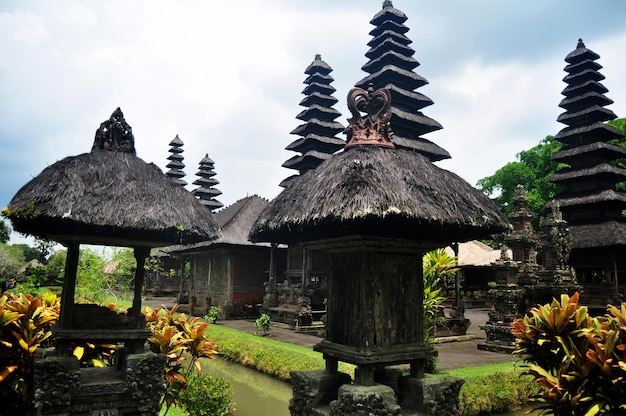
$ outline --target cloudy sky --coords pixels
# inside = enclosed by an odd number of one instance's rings
[[[166,170],[169,143],[177,134],[184,143],[186,182],[194,182],[199,162],[206,153],[213,159],[222,195],[218,198],[225,206],[253,193],[269,199],[280,193],[279,181],[295,172],[281,167],[283,162],[296,154],[283,149],[297,137],[289,134],[298,124],[305,69],[318,53],[332,68],[338,109],[344,116],[337,120],[345,125],[348,115],[345,98],[349,89],[366,75],[360,68],[366,63],[371,19],[381,8],[382,0],[236,0],[220,1],[110,0],[0,1],[0,208],[6,207],[18,189],[56,160],[90,151],[96,129],[119,106],[134,132],[138,156]],[[565,57],[582,37],[587,47],[599,54],[609,98],[616,102],[608,107],[619,117],[626,117],[626,2],[611,0],[544,0],[522,1],[482,0],[394,0],[393,5],[407,15],[411,43],[420,66],[415,71],[430,82],[419,90],[435,103],[422,111],[442,124],[444,129],[424,136],[447,150],[453,158],[436,164],[458,174],[473,185],[515,158],[516,154],[565,127],[556,122],[563,88]]]

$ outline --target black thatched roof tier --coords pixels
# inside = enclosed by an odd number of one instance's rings
[[[345,144],[345,141],[341,140],[341,144],[338,148],[337,138],[325,136],[321,136],[317,134],[311,133],[306,136],[296,140],[289,144],[285,149],[303,153],[303,154],[311,150],[316,150],[324,153],[331,154],[342,148]]]
[[[215,198],[223,193],[213,186],[220,184],[218,180],[213,177],[217,175],[214,171],[214,161],[205,154],[205,156],[199,163],[199,171],[195,174],[199,177],[192,184],[199,186],[191,193],[201,201],[199,202],[212,210],[218,209],[223,207],[223,204],[216,199]]]
[[[581,232],[572,230],[573,243],[575,247],[592,247],[588,242],[593,239],[609,241],[615,233],[602,224],[621,218],[622,210],[626,209],[626,193],[617,189],[616,184],[626,180],[626,170],[615,165],[616,160],[626,157],[626,151],[608,142],[613,140],[623,138],[623,134],[617,129],[604,123],[617,117],[615,113],[603,107],[614,102],[603,94],[608,91],[600,82],[605,77],[597,71],[603,67],[595,62],[600,56],[587,48],[580,38],[575,49],[565,57],[567,75],[563,80],[569,85],[563,91],[564,97],[559,106],[566,110],[558,117],[558,121],[568,126],[555,135],[555,139],[564,144],[563,148],[551,158],[556,161],[567,163],[569,167],[559,170],[550,177],[548,181],[564,186],[551,200],[558,202],[564,218],[572,228],[576,226],[578,230],[585,230],[594,236],[586,236]],[[603,233],[608,233],[606,240]]]
[[[581,182],[588,181],[592,178],[598,178],[602,177],[606,180],[610,180],[614,183],[621,182],[626,180],[626,169],[622,168],[606,163],[602,163],[590,167],[574,169],[562,169],[550,176],[549,181],[562,184],[574,182]]]
[[[619,221],[608,221],[600,223],[593,223],[581,225],[568,225],[571,233],[573,242],[572,248],[576,249],[583,248],[606,248],[618,246],[626,246],[626,223]]]
[[[293,169],[297,168],[305,171],[311,169],[313,169],[317,166],[323,161],[333,156],[331,154],[317,151],[313,150],[309,150],[300,156],[294,156],[286,161],[280,166]]]
[[[573,109],[583,107],[587,107],[595,105],[600,106],[604,106],[608,105],[613,104],[613,100],[610,99],[603,94],[593,91],[589,91],[583,94],[572,96],[572,97],[563,99],[559,105],[561,107],[565,109]]]
[[[187,185],[187,182],[181,178],[187,176],[183,170],[185,166],[183,162],[184,156],[182,155],[183,151],[182,147],[184,144],[177,134],[176,137],[169,143],[170,147],[169,152],[171,153],[167,159],[171,161],[165,166],[169,169],[166,174],[174,183],[183,187]]]
[[[250,235],[251,241],[268,241],[286,243],[301,241],[308,241],[352,235],[365,235],[444,243],[484,238],[507,229],[508,223],[492,201],[455,174],[437,167],[420,153],[399,149],[389,149],[376,146],[356,146],[334,156],[313,170],[307,172],[291,182],[265,209],[253,227]]]
[[[612,111],[597,105],[590,105],[583,108],[579,111],[568,111],[560,115],[556,120],[571,127],[575,127],[588,125],[588,120],[592,120],[602,122],[612,120],[618,117]],[[609,100],[611,104],[613,102]]]
[[[299,174],[313,169],[345,145],[345,141],[335,136],[344,130],[344,126],[335,120],[341,115],[339,111],[331,107],[338,101],[332,95],[336,89],[329,84],[334,80],[330,75],[332,69],[318,54],[310,65],[306,68],[305,72],[308,76],[303,83],[308,84],[302,92],[307,97],[299,104],[307,107],[295,117],[305,122],[290,132],[301,137],[288,145],[285,149],[302,153],[288,159],[282,166],[291,169],[298,170]],[[280,186],[284,187],[292,180],[293,176],[281,181]]]
[[[608,212],[611,205],[616,208],[617,216],[621,216],[621,212],[626,206],[626,194],[617,192],[609,189],[585,195],[560,195],[553,200],[558,201],[560,208],[566,207],[586,205],[589,206],[588,211],[592,211],[595,206],[596,211]]]
[[[617,129],[602,122],[595,122],[591,124],[575,128],[567,127],[555,135],[555,139],[563,143],[568,146],[576,146],[585,145],[599,141],[603,142],[607,142],[611,140],[622,138],[623,134]]]
[[[66,158],[48,167],[18,191],[8,206],[7,213],[17,231],[64,243],[74,242],[103,245],[155,247],[179,243],[182,237],[185,244],[219,237],[219,230],[211,212],[199,203],[188,191],[172,182],[161,170],[130,153],[96,150],[88,153]]]
[[[318,105],[313,105],[300,112],[296,117],[297,119],[307,121],[313,119],[320,119],[333,120],[341,116],[341,113],[337,110],[333,108],[326,107]]]
[[[595,92],[600,94],[604,94],[608,92],[607,88],[599,82],[592,80],[584,82],[569,85],[563,89],[562,94],[567,97],[571,97],[588,92]]]
[[[579,162],[587,166],[594,164],[594,161],[612,160],[620,158],[626,158],[626,150],[620,146],[602,142],[595,142],[587,145],[583,145],[568,149],[561,150],[551,156],[552,160],[558,161],[564,163],[570,164]]]
[[[412,41],[405,34],[410,30],[404,24],[407,19],[406,14],[393,7],[392,1],[385,1],[381,11],[376,14],[370,22],[375,28],[369,33],[374,37],[367,43],[370,47],[365,56],[370,60],[361,67],[368,75],[354,85],[367,91],[370,84],[377,90],[383,88],[389,89],[392,95],[391,106],[392,117],[390,125],[393,135],[392,142],[398,147],[412,150],[420,153],[432,161],[450,158],[450,154],[443,148],[419,136],[443,128],[437,121],[423,114],[420,110],[434,103],[429,98],[414,91],[429,82],[414,71],[420,64],[413,56],[415,52],[409,45]]]

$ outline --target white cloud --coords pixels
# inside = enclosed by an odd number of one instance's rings
[[[318,52],[332,68],[341,123],[345,124],[348,113],[345,103],[346,92],[366,74],[359,68],[366,63],[371,19],[380,9],[381,1],[234,0],[227,2],[173,1],[87,1],[65,0],[45,2],[27,1],[0,3],[0,144],[0,208],[4,207],[21,186],[48,165],[64,157],[89,151],[98,125],[120,106],[134,131],[138,155],[166,170],[169,142],[178,134],[184,142],[187,182],[194,182],[199,160],[207,153],[214,161],[222,201],[227,205],[253,192],[270,199],[280,191],[277,183],[294,172],[280,165],[294,154],[283,148],[297,137],[289,134],[298,124],[305,69]],[[561,127],[557,122],[565,54],[574,49],[578,36],[583,36],[589,48],[600,54],[609,95],[616,103],[610,108],[620,116],[626,116],[626,69],[622,58],[625,41],[623,5],[602,3],[600,12],[585,10],[579,0],[565,10],[553,2],[542,3],[539,9],[487,0],[471,6],[395,0],[393,4],[407,15],[415,57],[421,64],[416,71],[431,82],[419,90],[435,102],[422,112],[440,122],[445,129],[424,136],[450,151],[453,159],[437,163],[473,183],[515,158],[515,154],[536,144],[547,134],[555,134]],[[604,20],[593,19],[594,15],[604,15]]]

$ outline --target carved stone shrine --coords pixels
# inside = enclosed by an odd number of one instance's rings
[[[539,232],[535,231],[531,223],[532,215],[528,207],[529,200],[523,187],[518,184],[513,200],[514,210],[510,216],[514,229],[505,238],[505,244],[502,249],[502,257],[494,263],[496,286],[489,294],[491,305],[488,322],[480,328],[486,332],[486,342],[478,344],[478,349],[511,353],[515,348],[515,341],[512,335],[510,323],[525,314],[527,310],[539,304],[549,303],[554,298],[558,298],[563,292],[571,295],[580,289],[573,269],[568,262],[572,241],[567,224],[562,218],[558,205],[550,201],[548,214],[540,219]],[[512,253],[512,259],[507,257],[508,247]]]

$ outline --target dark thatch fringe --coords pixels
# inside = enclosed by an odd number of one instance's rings
[[[250,236],[252,241],[266,241],[281,242],[306,241],[350,235],[366,235],[441,242],[464,241],[486,237],[508,229],[508,223],[493,202],[458,176],[434,165],[419,153],[400,149],[386,149],[374,146],[360,146],[345,151],[324,162],[319,166],[291,182],[285,190],[274,199],[262,213],[252,229]]]
[[[573,243],[573,249],[582,248],[586,249],[591,248],[608,248],[616,246],[626,246],[626,223],[621,221],[616,221],[611,220],[601,223],[594,223],[578,225],[568,225],[572,235]]]
[[[132,154],[119,152],[95,151],[94,152],[66,158],[50,166],[19,190],[8,206],[8,215],[17,231],[62,242],[71,241],[99,244],[129,246],[135,245],[152,246],[175,244],[182,241],[191,243],[215,238],[219,235],[219,229],[210,211],[198,202],[192,194],[174,183],[155,165],[149,164]]]

